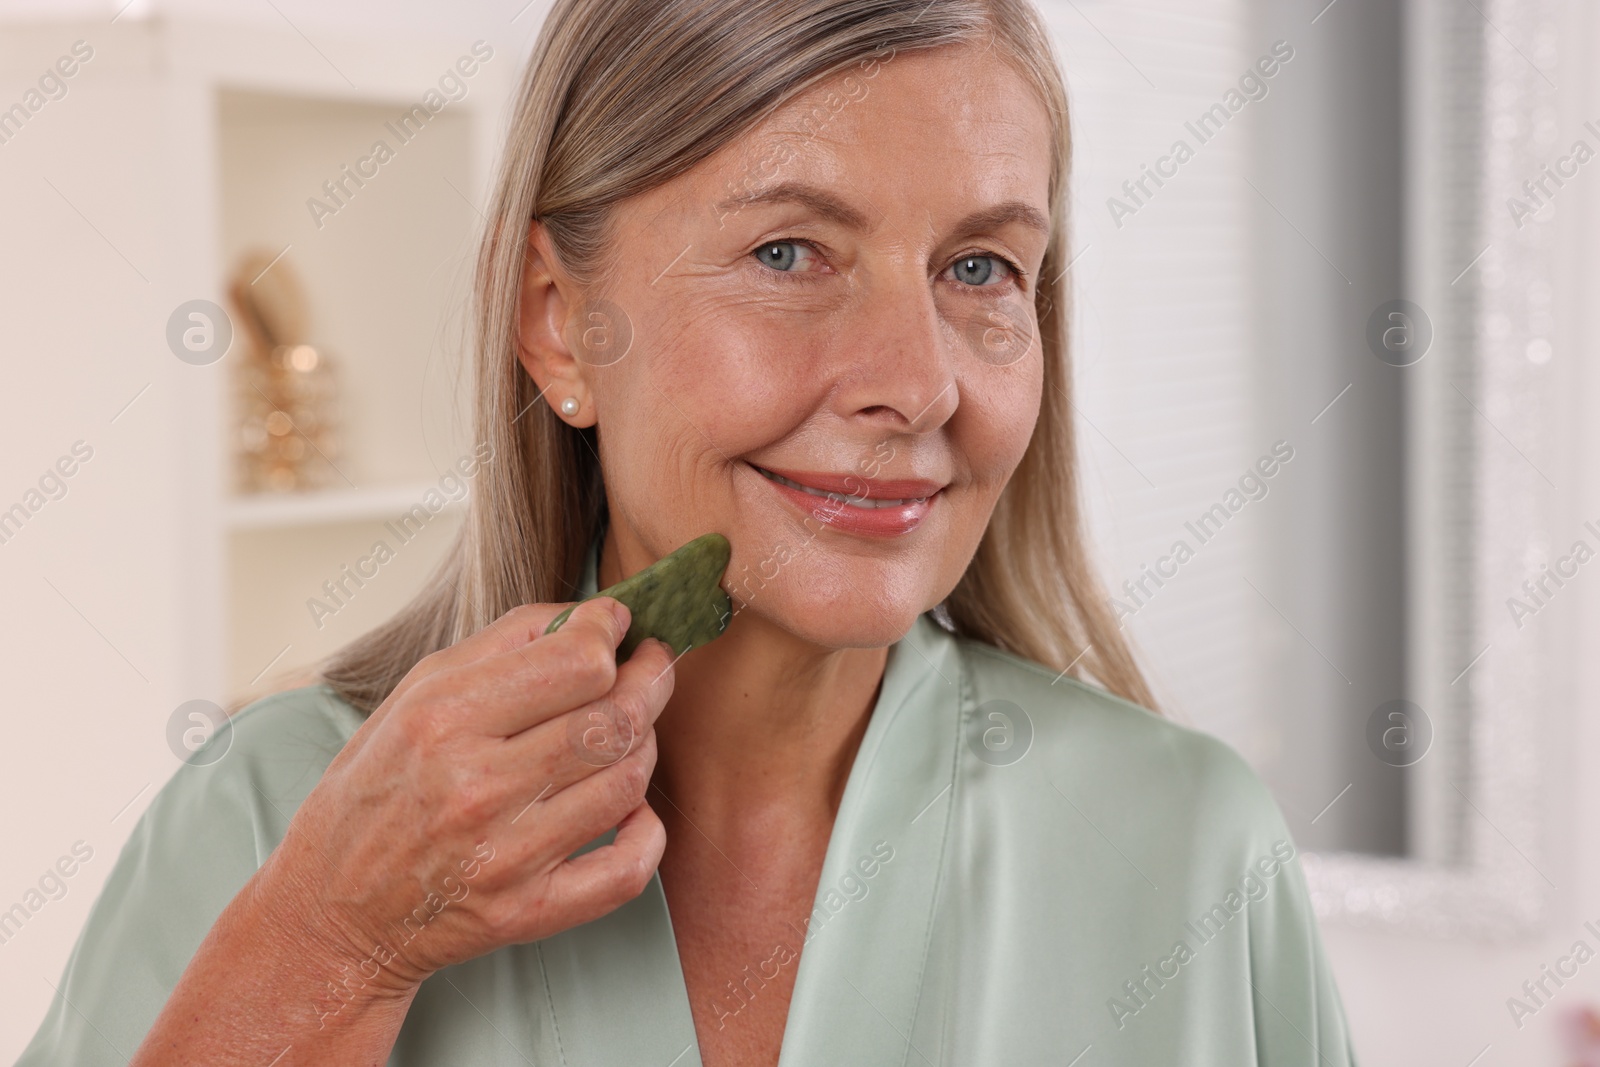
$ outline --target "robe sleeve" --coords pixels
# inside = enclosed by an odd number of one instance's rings
[[[1262,1067],[1357,1067],[1338,990],[1326,958],[1297,849],[1277,805],[1264,785],[1251,774],[1249,778],[1256,818],[1256,863],[1268,856],[1281,862],[1275,878],[1258,869],[1269,889],[1261,905],[1250,910],[1248,955],[1256,1042],[1256,1063]]]
[[[220,914],[283,837],[291,816],[360,721],[357,713],[322,686],[284,692],[249,705],[188,759],[155,796],[121,851],[75,945],[45,1017],[16,1067],[123,1067],[142,1042],[199,945]]]

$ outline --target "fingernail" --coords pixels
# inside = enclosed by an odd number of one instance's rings
[[[621,633],[625,635],[631,623],[631,614],[626,605],[619,600],[613,599],[612,610]]]

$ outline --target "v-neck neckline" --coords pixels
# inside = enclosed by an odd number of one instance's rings
[[[933,912],[954,800],[956,754],[966,686],[957,640],[927,614],[921,614],[907,634],[890,647],[874,708],[850,769],[827,845],[789,1004],[777,1067],[821,1067],[842,1062],[904,1063],[909,1057]],[[538,957],[563,1064],[639,1063],[671,1067],[702,1067],[693,1016],[664,888],[657,873],[638,897],[607,915],[538,943]],[[596,594],[602,530],[588,549],[578,597]],[[609,843],[613,830],[589,847]]]

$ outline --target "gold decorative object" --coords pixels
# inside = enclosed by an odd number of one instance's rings
[[[264,250],[246,254],[233,276],[228,291],[246,341],[243,358],[234,364],[238,422],[235,438],[236,484],[240,493],[295,492],[327,487],[337,481],[336,380],[328,353],[308,341],[307,308],[300,282],[289,263]]]

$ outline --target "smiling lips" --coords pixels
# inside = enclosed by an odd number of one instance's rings
[[[908,532],[921,523],[930,510],[934,499],[944,488],[940,483],[914,479],[887,480],[869,478],[861,475],[767,469],[751,464],[778,492],[818,520],[841,529],[863,534],[897,536]]]

